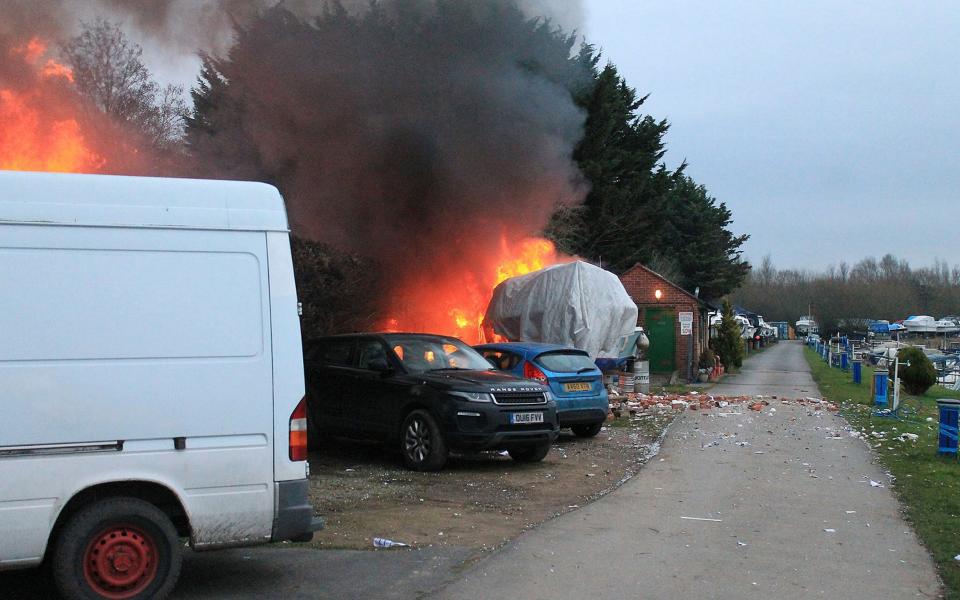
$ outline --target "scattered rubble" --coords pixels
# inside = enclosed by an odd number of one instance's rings
[[[686,410],[711,410],[715,408],[726,408],[744,404],[751,411],[761,412],[769,407],[769,412],[775,412],[776,408],[770,407],[771,403],[765,396],[717,396],[693,391],[686,394],[662,394],[650,395],[642,393],[616,393],[610,392],[610,407],[612,415],[617,419],[625,413],[633,417],[669,410],[681,411]],[[773,396],[771,400],[778,400],[782,404],[788,404],[805,406],[815,412],[822,411],[836,412],[840,409],[836,404],[827,400],[809,397],[792,399],[780,398]]]

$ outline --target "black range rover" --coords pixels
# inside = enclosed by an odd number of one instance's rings
[[[516,462],[542,461],[558,434],[556,405],[547,388],[535,382],[519,379],[496,370],[478,353],[459,339],[431,334],[385,333],[341,335],[318,339],[305,345],[305,365],[310,423],[314,437],[325,434],[376,439],[399,446],[406,467],[417,470],[438,470],[445,464],[449,451],[506,450]]]

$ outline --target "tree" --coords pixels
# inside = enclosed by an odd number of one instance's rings
[[[722,317],[718,332],[718,337],[713,340],[713,346],[725,368],[729,370],[741,367],[744,356],[744,348],[740,325],[735,319],[734,311],[729,299],[724,299],[722,307]]]
[[[168,150],[178,144],[183,136],[184,121],[187,111],[183,87],[171,85],[162,87],[156,82],[142,60],[142,48],[137,44],[130,42],[117,24],[100,18],[90,23],[83,23],[80,33],[62,47],[62,55],[72,70],[77,91],[89,101],[94,108],[144,137],[153,148]]]
[[[792,322],[806,314],[811,304],[822,333],[835,331],[862,332],[865,328],[863,321],[870,319],[900,320],[911,314],[927,314],[941,317],[960,314],[960,282],[953,277],[953,270],[960,272],[960,267],[953,268],[938,260],[931,267],[912,269],[909,264],[888,254],[880,262],[870,256],[855,263],[844,277],[845,263],[820,273],[776,269],[766,258],[758,269],[750,273],[744,285],[732,295],[735,302],[763,315],[767,321],[785,320]]]
[[[635,114],[647,97],[638,98],[635,90],[629,87],[611,63],[595,74],[589,93],[581,93],[576,99],[587,115],[583,137],[574,152],[574,158],[591,188],[582,206],[558,215],[546,232],[566,252],[598,260],[616,273],[652,258],[656,234],[665,193],[669,189],[671,173],[659,164],[664,154],[662,138],[668,127],[665,121],[658,121]]]
[[[370,259],[338,252],[327,245],[292,236],[291,245],[298,295],[303,299],[301,325],[302,335],[305,340],[347,331],[362,331],[376,328],[379,307],[378,300],[383,292],[380,283],[382,279],[376,265]]]
[[[676,257],[682,277],[677,283],[690,290],[700,287],[700,296],[707,298],[717,298],[737,288],[743,281],[750,269],[750,265],[740,258],[740,246],[748,239],[748,235],[734,236],[728,228],[732,221],[732,213],[724,203],[717,204],[715,199],[709,196],[705,187],[696,183],[682,172],[672,179],[673,185],[667,196],[665,215],[670,227],[661,227],[658,238],[659,244],[670,249],[671,254]]]
[[[702,297],[715,298],[730,292],[742,283],[751,266],[740,257],[740,248],[749,236],[735,236],[728,230],[733,217],[726,205],[709,196],[706,189],[684,173],[685,164],[671,172],[663,163],[665,148],[663,138],[669,127],[667,122],[638,114],[647,96],[639,97],[610,63],[598,72],[595,67],[598,58],[589,46],[581,49],[581,62],[595,68],[593,86],[574,95],[587,114],[583,137],[573,155],[591,188],[582,206],[562,209],[555,214],[546,233],[566,252],[597,260],[614,272],[621,272],[640,262],[650,265],[655,262],[666,266],[678,284],[690,290],[700,287]]]
[[[907,392],[912,395],[923,395],[936,381],[937,375],[936,370],[932,363],[921,349],[914,347],[904,347],[897,352],[900,364],[898,368],[898,375]],[[890,365],[890,377],[893,378],[895,367]]]

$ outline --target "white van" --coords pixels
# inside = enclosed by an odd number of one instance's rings
[[[260,183],[37,173],[0,172],[0,569],[30,567],[48,558],[61,594],[73,598],[160,598],[172,590],[180,570],[179,537],[199,550],[305,538],[321,526],[308,501],[304,388],[298,309],[286,215],[278,190]]]

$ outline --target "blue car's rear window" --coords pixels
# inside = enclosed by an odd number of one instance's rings
[[[562,350],[545,353],[538,356],[535,361],[548,370],[556,372],[567,372],[574,373],[586,369],[592,369],[596,368],[594,363],[589,356],[580,351],[572,350]]]

